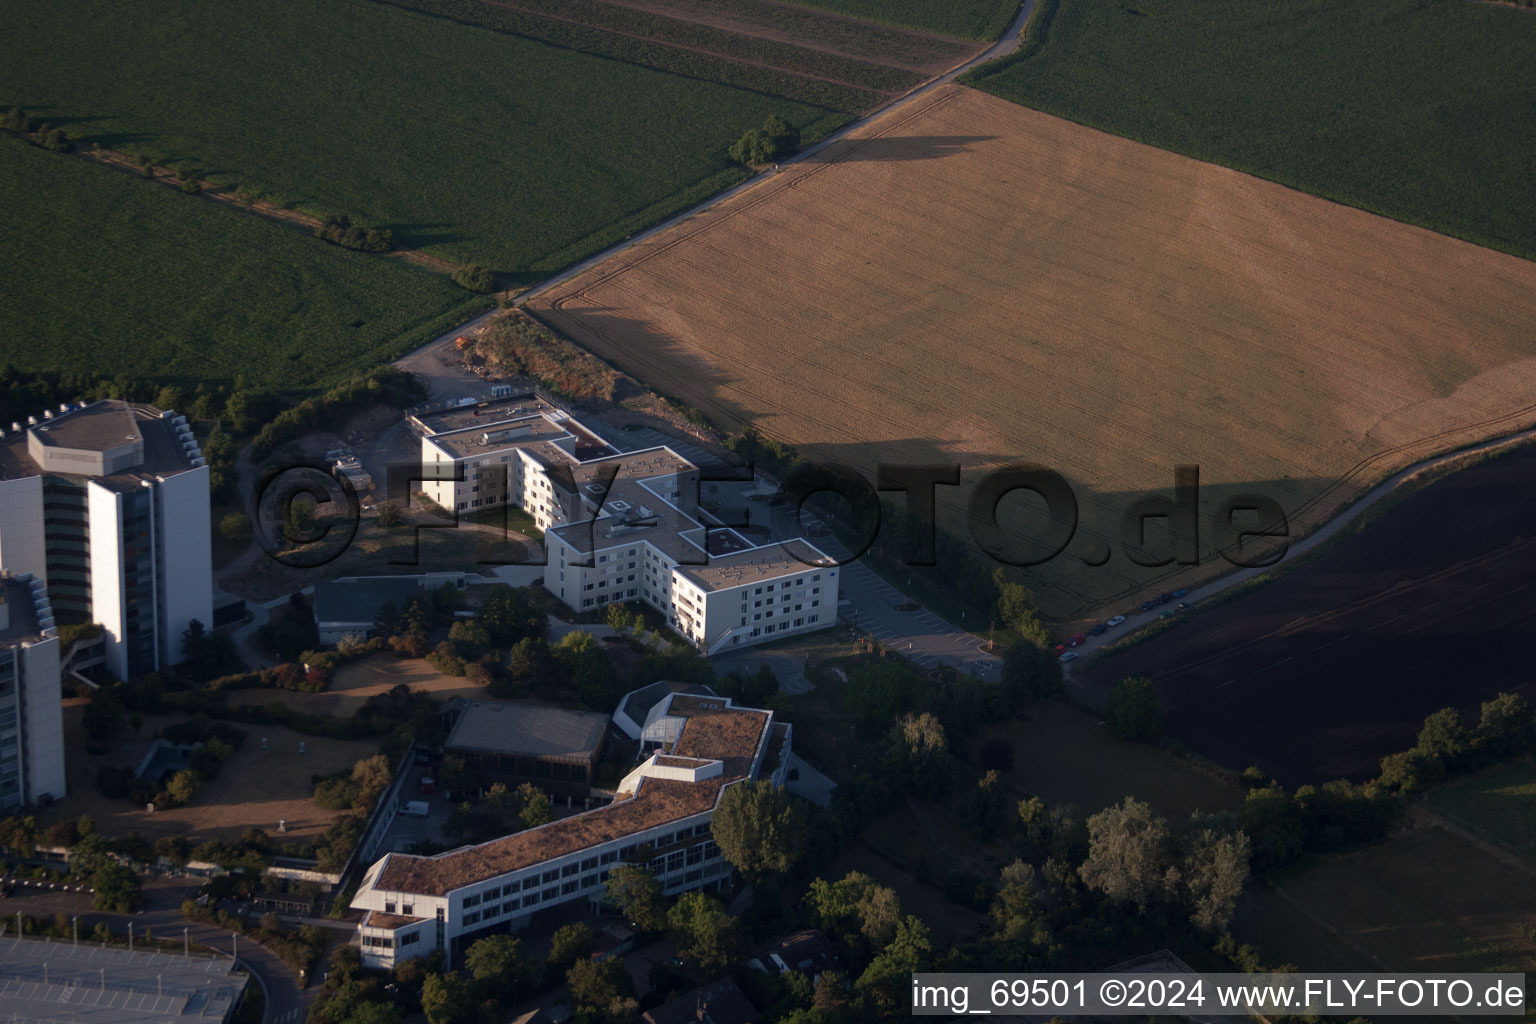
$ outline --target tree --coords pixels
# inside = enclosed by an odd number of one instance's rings
[[[931,942],[928,930],[921,920],[909,914],[899,922],[892,940],[872,961],[858,980],[857,987],[870,996],[884,1017],[894,1017],[898,1009],[904,1006],[911,974],[922,969],[931,954]]]
[[[617,675],[611,659],[600,643],[589,632],[577,630],[565,635],[552,649],[555,660],[574,684],[577,697],[581,704],[591,710],[607,710],[612,708],[620,695]]]
[[[566,974],[566,986],[573,1003],[579,1008],[605,1013],[632,993],[632,982],[620,958],[608,958],[601,961],[584,960],[574,964]]]
[[[1003,567],[998,567],[993,573],[993,584],[997,594],[996,607],[999,618],[1007,627],[1020,635],[1027,643],[1038,651],[1050,649],[1049,636],[1038,616],[1038,603],[1032,591],[1009,578]]]
[[[1231,919],[1249,873],[1251,849],[1248,837],[1242,831],[1223,831],[1201,827],[1186,838],[1182,869],[1182,881],[1191,910],[1190,919],[1197,927],[1210,932],[1224,932]]]
[[[185,769],[174,773],[167,783],[166,793],[175,804],[185,804],[190,802],[201,789],[203,782],[202,776],[196,771],[189,769]]]
[[[1503,758],[1536,748],[1536,708],[1525,698],[1519,694],[1501,693],[1482,704],[1474,741],[1478,748],[1492,758]]]
[[[667,927],[667,908],[661,883],[645,868],[629,865],[620,865],[611,871],[606,888],[607,899],[630,921],[639,929],[648,932],[659,931]]]
[[[808,824],[803,807],[782,788],[765,780],[742,782],[729,786],[721,796],[711,824],[711,832],[725,859],[744,874],[755,876],[783,873],[802,856],[808,839]]]
[[[399,505],[391,501],[385,501],[378,506],[377,521],[379,526],[386,529],[396,527],[401,521],[402,515]]]
[[[1154,813],[1146,803],[1127,797],[1122,804],[1110,807],[1088,818],[1089,854],[1079,869],[1080,876],[1089,887],[1101,891],[1116,902],[1132,902],[1144,911],[1152,902],[1165,898],[1178,874],[1173,868],[1171,836],[1166,821]]]
[[[1007,799],[1002,787],[1000,772],[995,769],[985,772],[970,795],[963,810],[965,820],[975,834],[983,838],[997,835],[1002,831],[1008,815]]]
[[[909,713],[903,716],[891,732],[888,761],[893,772],[920,794],[933,799],[946,798],[952,783],[952,768],[944,727],[931,712],[915,715]]]
[[[234,543],[241,543],[249,541],[252,535],[252,527],[248,514],[238,511],[228,513],[219,520],[219,531],[224,538]]]
[[[130,913],[138,907],[141,888],[138,877],[130,870],[114,861],[109,860],[102,864],[92,875],[91,884],[94,891],[92,905],[94,909],[114,913]]]
[[[557,974],[567,971],[573,965],[588,959],[594,949],[595,937],[590,927],[581,921],[560,927],[552,936],[551,948],[546,960],[549,969]]]
[[[477,1008],[468,984],[457,975],[432,973],[425,977],[422,988],[421,1003],[429,1024],[467,1024],[477,1016]]]
[[[768,117],[761,127],[751,129],[729,148],[729,156],[735,161],[748,165],[760,165],[773,162],[796,151],[800,144],[800,131],[776,114]]]
[[[185,411],[186,395],[183,389],[175,385],[166,385],[161,388],[152,404],[163,411],[178,410]]]
[[[1058,695],[1062,688],[1061,665],[1049,650],[1029,642],[1014,644],[1005,656],[1000,675],[1001,685],[1009,707],[1017,708],[1030,701],[1048,699]]]
[[[493,642],[501,646],[512,646],[527,638],[536,638],[540,643],[544,642],[547,625],[547,618],[527,588],[513,588],[509,586],[501,586],[494,589],[482,604],[478,618],[489,632]]]
[[[378,798],[389,786],[393,780],[393,773],[388,759],[382,753],[358,760],[354,765],[351,774],[351,780],[357,788],[357,806],[370,809]]]
[[[532,966],[525,954],[521,940],[508,935],[493,935],[476,941],[468,948],[465,964],[485,998],[495,998],[505,1003],[512,1001],[530,980]]]
[[[1001,935],[1006,938],[1016,938],[1025,934],[1034,925],[1040,892],[1040,880],[1035,866],[1020,859],[1016,859],[1000,871],[1000,883],[991,907],[991,914],[998,923]]]
[[[522,802],[522,808],[518,816],[524,828],[534,828],[547,823],[553,819],[552,803],[549,796],[531,782],[524,782],[518,787],[517,792]]]
[[[461,287],[476,293],[488,293],[494,290],[496,285],[494,274],[487,268],[481,265],[466,264],[453,271],[452,280]]]
[[[1105,712],[1107,724],[1113,734],[1123,739],[1137,741],[1152,741],[1161,736],[1163,728],[1163,714],[1158,696],[1150,680],[1143,678],[1127,678],[1117,684],[1106,703]]]
[[[1458,711],[1450,706],[1427,716],[1417,739],[1417,749],[1425,754],[1441,761],[1447,768],[1454,767],[1468,750],[1469,736]]]
[[[679,955],[686,961],[706,972],[712,974],[725,970],[735,959],[739,943],[736,920],[728,914],[720,903],[700,891],[694,890],[681,894],[668,913],[668,922],[675,935]]]

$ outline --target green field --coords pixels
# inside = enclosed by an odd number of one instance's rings
[[[1536,764],[1527,758],[1500,765],[1441,787],[1429,794],[1428,803],[1435,812],[1486,839],[1504,846],[1529,858],[1536,859]]]
[[[774,97],[570,51],[365,0],[241,2],[237,0],[165,0],[151,9],[107,0],[56,3],[28,0],[11,8],[0,52],[0,106],[22,105],[32,114],[91,141],[191,167],[213,180],[237,181],[314,212],[345,212],[362,223],[393,229],[397,243],[457,260],[474,260],[525,281],[560,268],[745,177],[725,156],[730,143],[774,111],[804,127],[828,112]],[[88,57],[63,61],[50,39]]]
[[[5,360],[24,370],[63,369],[119,374],[185,384],[207,380],[231,383],[239,373],[252,385],[291,389],[319,386],[393,358],[488,304],[439,276],[413,269],[398,260],[354,253],[317,241],[298,230],[72,156],[54,155],[13,137],[0,137],[0,199],[6,210],[0,235],[0,258],[5,284],[0,291],[0,350]]]
[[[854,16],[965,38],[992,40],[998,38],[1017,14],[1020,6],[1017,0],[791,0],[803,6],[809,6]]]
[[[1530,73],[1536,46],[1536,15],[1513,7],[1452,0],[1142,0],[1127,4],[1043,0],[1031,26],[1032,41],[1017,54],[978,72],[970,83],[1010,100],[1110,132],[1270,179],[1317,195],[1530,258],[1536,258],[1536,80]]]

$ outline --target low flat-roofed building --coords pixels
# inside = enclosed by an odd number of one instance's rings
[[[590,793],[591,781],[607,740],[609,715],[501,701],[465,700],[444,745],[444,753],[462,756],[468,767],[487,783],[500,781],[512,787],[528,781],[554,795],[585,799]]]
[[[701,469],[667,445],[617,454],[600,443],[582,443],[593,434],[571,416],[539,395],[529,393],[416,410],[407,417],[422,439],[422,493],[442,507],[465,514],[509,504],[525,510],[545,536],[544,588],[576,611],[595,611],[612,602],[642,601],[666,614],[668,624],[708,654],[827,628],[837,621],[839,567],[804,537],[763,542],[721,525],[697,504]]]
[[[95,943],[77,944],[7,936],[0,939],[0,1020],[79,1024],[220,1024],[231,1019],[248,976],[234,971],[234,962],[229,958],[104,947]]]
[[[458,964],[467,945],[486,934],[523,928],[537,912],[573,901],[599,904],[611,870],[625,863],[647,867],[669,895],[695,889],[714,890],[729,882],[731,870],[711,836],[709,823],[724,788],[752,778],[783,785],[791,730],[777,730],[771,710],[737,707],[728,698],[673,694],[649,717],[657,735],[669,738],[620,782],[613,803],[497,839],[431,856],[391,852],[368,868],[351,906],[366,912],[358,928],[365,964],[381,967],[443,949],[450,967]]]
[[[346,635],[355,635],[367,639],[375,635],[380,610],[392,603],[397,613],[403,611],[408,601],[424,593],[416,579],[373,579],[369,580],[321,582],[315,584],[313,606],[320,642],[329,645],[338,644]]]

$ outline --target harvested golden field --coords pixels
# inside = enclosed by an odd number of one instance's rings
[[[879,463],[962,463],[962,487],[938,489],[953,526],[983,468],[1028,461],[1061,472],[1075,492],[1082,520],[1064,553],[1027,573],[1049,615],[1068,619],[1227,565],[1213,555],[1211,514],[1234,494],[1262,493],[1281,503],[1296,537],[1377,479],[1429,453],[1536,421],[1536,265],[1042,114],[953,85],[930,94],[749,190],[535,298],[529,307],[549,323],[636,376],[734,428],[748,423],[815,456],[872,470]],[[1199,466],[1202,567],[1142,567],[1128,559],[1119,524],[1137,497],[1172,493],[1175,465]],[[1029,501],[1016,495],[1002,506],[1015,525],[1031,522]]]

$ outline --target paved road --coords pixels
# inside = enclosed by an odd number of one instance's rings
[[[216,926],[186,920],[179,911],[182,900],[196,894],[200,880],[162,876],[144,881],[144,910],[136,915],[108,914],[91,910],[89,894],[43,892],[33,893],[19,887],[0,907],[7,914],[23,913],[36,917],[48,918],[60,913],[78,916],[81,935],[87,934],[99,922],[106,922],[121,935],[131,922],[137,935],[142,936],[147,931],[159,938],[179,938],[184,928],[191,940],[228,955],[238,952],[238,963],[266,993],[265,1024],[298,1024],[306,1018],[311,996],[302,990],[292,971],[276,956],[249,938],[232,939],[232,933]],[[319,989],[311,986],[310,993],[317,994]]]

